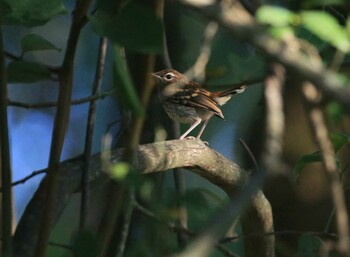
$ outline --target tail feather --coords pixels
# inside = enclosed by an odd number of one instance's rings
[[[247,86],[245,85],[241,85],[241,86],[234,88],[232,88],[222,92],[220,92],[219,97],[231,96],[232,95],[242,93],[244,92]]]
[[[233,94],[243,93],[246,87],[246,85],[241,85],[241,86],[234,88],[232,88],[228,90],[221,92],[220,91],[215,99],[218,105],[221,106],[227,103],[227,101],[229,101]]]

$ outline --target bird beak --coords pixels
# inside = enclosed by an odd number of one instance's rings
[[[161,82],[161,77],[156,73],[151,73],[152,76],[158,84],[159,83]]]

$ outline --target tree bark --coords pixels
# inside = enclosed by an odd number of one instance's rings
[[[227,159],[209,147],[199,140],[173,140],[150,144],[140,145],[135,153],[134,163],[133,164],[135,169],[143,174],[162,172],[175,168],[184,168],[201,176],[222,189],[233,199],[236,192],[241,189],[247,183],[249,176],[247,172],[235,163]],[[261,236],[254,236],[245,238],[245,256],[274,256],[274,236],[264,236],[264,234],[273,231],[273,223],[271,205],[260,190],[252,198],[250,207],[242,220],[244,235],[261,234]],[[47,179],[45,177],[27,206],[16,230],[14,240],[16,257],[28,257],[33,256],[34,249],[37,238],[40,221],[40,217],[44,202],[44,190]],[[71,195],[79,190],[81,185],[81,175],[82,161],[77,158],[63,162],[60,166],[57,197],[54,206],[53,226],[54,226],[68,202]],[[102,171],[100,154],[95,154],[91,159],[90,178],[93,183],[103,177],[109,180],[109,177]],[[123,149],[117,149],[111,152],[111,162],[115,163],[119,161],[123,153]]]

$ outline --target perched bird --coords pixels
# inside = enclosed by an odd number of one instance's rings
[[[235,94],[244,92],[246,85],[220,92],[211,92],[203,89],[201,85],[195,82],[190,80],[184,75],[173,69],[165,69],[152,74],[159,89],[159,97],[164,108],[170,118],[180,123],[188,123],[192,124],[188,130],[181,135],[180,139],[183,139],[202,122],[204,122],[196,138],[199,140],[203,132],[211,117],[215,115],[223,119],[225,118],[220,108],[223,105]]]

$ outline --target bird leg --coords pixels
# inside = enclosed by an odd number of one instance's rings
[[[199,139],[200,139],[201,136],[203,132],[209,121],[209,119],[208,119],[206,120],[205,120],[196,138]]]
[[[201,118],[198,118],[185,133],[181,135],[180,139],[184,139],[188,134],[200,124],[202,120]]]

